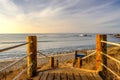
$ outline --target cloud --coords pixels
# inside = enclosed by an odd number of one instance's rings
[[[0,0],[0,21],[1,25],[6,24],[8,24],[11,26],[16,25],[29,26],[34,29],[35,27],[37,31],[38,30],[42,29],[43,30],[47,29],[47,31],[53,31],[64,32],[62,31],[64,28],[64,31],[67,30],[67,32],[94,32],[99,31],[100,33],[103,29],[108,28],[107,32],[108,31],[109,33],[109,30],[113,29],[114,31],[118,29],[120,27],[116,27],[116,29],[110,28],[108,27],[113,26],[119,26],[120,16],[119,12],[120,14],[119,6],[120,8],[119,1],[120,0]],[[59,29],[60,31],[56,30]],[[75,29],[74,30],[74,31],[71,30]],[[100,27],[103,26],[105,27]],[[9,25],[5,25],[7,26]],[[94,29],[91,29],[92,28]]]
[[[20,11],[17,6],[18,5],[16,5],[10,0],[0,0],[0,13],[5,15],[8,16],[14,16],[16,14],[17,15]]]

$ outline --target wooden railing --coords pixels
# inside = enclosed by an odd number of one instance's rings
[[[31,77],[35,75],[36,74],[37,66],[37,40],[36,36],[28,36],[27,38],[27,42],[21,44],[6,48],[0,50],[0,52],[2,52],[13,49],[17,48],[21,46],[27,45],[27,53],[29,53],[16,61],[5,67],[0,70],[0,76],[1,74],[0,79],[0,80],[3,79],[7,80],[5,79],[7,79],[7,75],[5,74],[8,68],[9,68],[15,65],[24,59],[27,58],[27,68],[25,68],[22,72],[18,74],[19,75],[15,77],[14,80],[17,80],[20,76],[20,74],[21,76],[23,72],[27,71],[28,77]]]
[[[21,46],[23,46],[29,43],[26,43],[28,42],[21,44],[10,47],[6,48],[0,50],[0,52],[2,52],[12,49],[17,48]]]
[[[92,50],[92,52],[88,54],[86,51],[84,51],[76,50],[75,52],[75,60],[73,62],[73,67],[75,64],[77,59],[78,64],[78,68],[82,68],[83,64],[83,60],[85,60],[87,64],[88,60],[88,58],[96,54],[96,51],[94,50]],[[83,54],[82,57],[80,53],[85,54],[83,57]],[[76,56],[77,54],[78,56],[77,58]]]
[[[30,78],[36,75],[37,67],[37,53],[41,54],[46,57],[50,59],[50,65],[53,69],[54,65],[54,58],[52,57],[50,57],[44,54],[39,51],[37,51],[37,37],[35,36],[28,36],[27,38],[27,42],[17,45],[6,48],[0,50],[0,52],[2,52],[13,49],[17,48],[21,46],[27,45],[27,54],[21,58],[7,66],[1,69],[0,68],[0,73],[1,77],[0,75],[0,80],[3,79],[7,80],[5,79],[7,79],[7,74],[5,74],[7,69],[17,64],[21,61],[25,59],[27,59],[27,67],[14,77],[13,80],[19,80],[19,79],[23,73],[27,73],[27,77]],[[25,63],[24,61],[23,63]]]
[[[16,61],[5,67],[1,69],[0,70],[0,80],[5,79],[6,80],[7,78],[7,73],[9,72],[8,69],[19,63],[19,62],[23,60],[28,56],[26,55]],[[10,47],[6,48],[0,50],[0,52],[2,52],[13,49],[17,48],[21,46],[23,46],[29,43],[26,43],[28,42],[24,43]]]
[[[107,75],[107,70],[111,72],[111,73],[117,77],[117,79],[120,79],[120,75],[119,75],[113,71],[109,68],[108,69],[107,62],[107,58],[108,58],[118,63],[119,65],[120,63],[120,61],[112,57],[107,54],[107,44],[115,45],[116,46],[120,47],[120,44],[119,43],[109,42],[107,40],[107,36],[105,35],[99,35],[99,33],[96,37],[96,67],[98,72],[104,80],[107,80],[107,76],[106,73]]]
[[[87,59],[89,57],[94,56],[92,55],[96,54],[96,69],[98,73],[103,79],[103,80],[107,80],[107,77],[109,76],[106,75],[108,71],[110,72],[118,78],[116,79],[120,79],[120,75],[119,75],[113,71],[109,68],[108,69],[107,62],[107,58],[108,58],[114,61],[119,64],[120,64],[120,61],[112,57],[107,54],[107,44],[108,44],[120,47],[120,44],[119,43],[109,42],[107,40],[107,35],[102,35],[98,34],[97,36],[96,34],[96,50],[91,53],[90,54],[83,57],[78,57],[77,61],[78,59],[77,63],[78,61],[78,68],[82,68],[83,64],[82,66],[83,60],[83,59]],[[78,52],[86,54],[88,54],[84,51],[80,51],[78,50],[74,53],[76,54]]]

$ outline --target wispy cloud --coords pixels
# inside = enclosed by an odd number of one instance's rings
[[[1,25],[8,26],[13,26],[19,25],[19,27],[22,23],[22,26],[29,26],[34,29],[36,29],[36,30],[32,32],[44,30],[45,30],[53,32],[103,32],[103,30],[106,30],[108,32],[112,31],[110,30],[118,31],[118,29],[120,29],[119,25],[120,17],[120,11],[119,9],[120,5],[120,1],[118,0],[0,0],[0,21]],[[117,26],[115,27],[110,27],[112,26]],[[60,30],[57,30],[58,29]]]

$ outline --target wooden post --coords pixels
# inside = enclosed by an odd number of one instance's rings
[[[74,59],[72,59],[72,67],[74,67],[76,63],[76,60]]]
[[[53,68],[54,68],[54,57],[50,57],[50,67]]]
[[[89,57],[85,59],[86,61],[86,63],[88,63]],[[85,54],[87,57],[88,54],[86,50]]]
[[[107,65],[107,57],[101,54],[101,52],[105,54],[107,54],[107,44],[105,43],[100,42],[103,41],[107,41],[107,36],[105,35],[99,35],[99,33],[96,37],[96,66],[97,70],[102,78],[104,78],[104,80],[106,80],[106,75],[105,77],[106,72],[106,68],[105,68],[100,64],[103,63],[106,67]]]
[[[77,59],[78,59],[78,68],[81,68],[82,66],[82,60],[79,56]]]
[[[58,68],[59,63],[57,59],[56,61],[56,65]]]
[[[77,51],[75,51],[75,60],[77,60]]]
[[[27,60],[27,68],[28,66],[27,73],[28,77],[32,77],[36,75],[37,67],[37,37],[35,36],[28,36],[27,39],[28,44],[27,47],[27,55],[28,53]]]

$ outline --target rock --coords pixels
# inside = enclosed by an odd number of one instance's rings
[[[114,35],[116,38],[120,38],[120,34],[116,34]]]
[[[91,37],[91,35],[85,34],[81,34],[78,36],[82,37],[86,37],[87,36]]]

